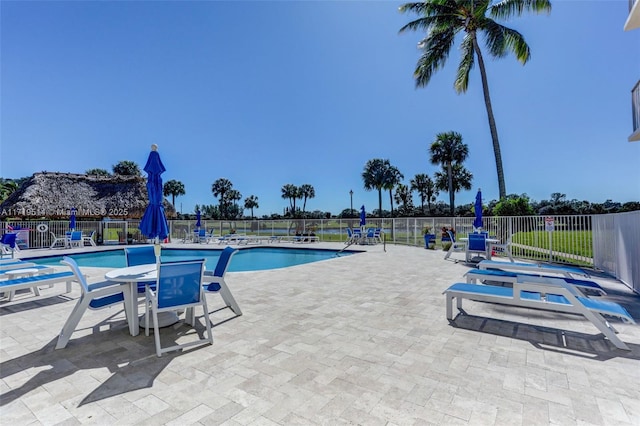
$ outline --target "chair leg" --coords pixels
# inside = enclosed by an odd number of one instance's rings
[[[208,340],[210,344],[213,344],[213,338],[212,334],[211,321],[209,315],[208,307],[207,305],[206,298],[203,291],[201,295],[204,318],[205,323],[208,337],[207,341]]]
[[[154,324],[153,323],[154,331],[154,337],[156,349],[156,353],[158,357],[161,357],[162,352],[160,338],[158,319],[158,314],[156,309],[152,309],[153,318]],[[148,321],[147,317],[146,321]],[[148,313],[147,316],[148,317]]]
[[[453,252],[454,250],[454,243],[452,243],[444,258],[446,260],[448,259]]]
[[[236,315],[241,316],[242,312],[239,307],[232,294],[224,281],[219,282],[221,287],[220,290],[220,294],[226,304]]]
[[[149,292],[147,291],[145,295],[145,336],[149,336],[149,326],[150,306],[151,302],[149,296]],[[154,311],[155,313],[155,308]]]
[[[91,300],[87,297],[81,297],[76,304],[68,318],[59,334],[57,343],[55,349],[60,349],[65,348],[72,334],[75,330],[84,313],[87,309]]]

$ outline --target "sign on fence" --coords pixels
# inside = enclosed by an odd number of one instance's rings
[[[545,217],[545,230],[549,232],[553,232],[554,230],[554,218],[552,217]]]

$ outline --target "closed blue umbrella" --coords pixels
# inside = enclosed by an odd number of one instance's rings
[[[366,225],[366,212],[365,207],[366,206],[362,205],[360,211],[360,225],[361,227]]]
[[[149,203],[141,220],[139,227],[141,233],[150,239],[155,239],[156,243],[168,237],[168,225],[162,203],[163,199],[163,187],[161,174],[166,170],[157,151],[157,145],[153,144],[144,171],[148,173],[147,187]]]
[[[482,198],[481,189],[479,189],[477,193],[474,206],[475,218],[473,222],[473,225],[475,229],[479,229],[483,227],[482,210]]]
[[[196,213],[196,223],[195,225],[198,230],[200,229],[201,225],[201,214],[200,210],[197,210]]]
[[[72,232],[75,231],[76,225],[76,209],[74,208],[71,209],[70,220],[70,226],[69,224],[70,229]]]

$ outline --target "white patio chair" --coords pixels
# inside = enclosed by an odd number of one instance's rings
[[[65,255],[61,263],[69,266],[75,276],[75,280],[79,282],[81,289],[81,295],[60,332],[56,346],[56,349],[65,348],[72,334],[75,330],[83,315],[87,309],[97,310],[123,303],[125,314],[131,310],[129,308],[131,301],[126,283],[116,283],[109,281],[105,281],[92,284],[88,284],[84,276],[81,272],[75,260]]]
[[[145,334],[149,336],[149,317],[153,314],[153,323],[156,352],[157,356],[161,357],[162,353],[205,343],[213,344],[213,340],[210,321],[203,286],[204,259],[184,261],[160,264],[155,289],[148,287],[146,294]],[[158,313],[183,309],[188,309],[186,317],[193,323],[193,309],[197,306],[202,306],[207,334],[206,338],[162,348],[158,323]]]
[[[446,231],[449,236],[451,243],[451,245],[444,258],[445,260],[448,259],[453,252],[458,252],[465,251],[466,249],[466,244],[465,242],[457,241],[455,239],[455,235],[450,231],[448,230]]]

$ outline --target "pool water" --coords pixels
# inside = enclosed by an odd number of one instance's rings
[[[304,249],[298,249],[263,247],[241,249],[232,257],[228,271],[233,272],[265,270],[283,268],[334,258],[338,255],[338,250]],[[88,253],[74,254],[70,256],[77,262],[79,266],[90,267],[121,268],[126,266],[124,249]],[[163,247],[160,258],[164,261],[174,261],[198,258],[205,258],[207,269],[214,269],[222,250],[167,249]],[[29,259],[29,261],[43,265],[59,265],[63,256],[48,257]],[[350,251],[341,251],[338,256],[350,255],[356,252]]]

